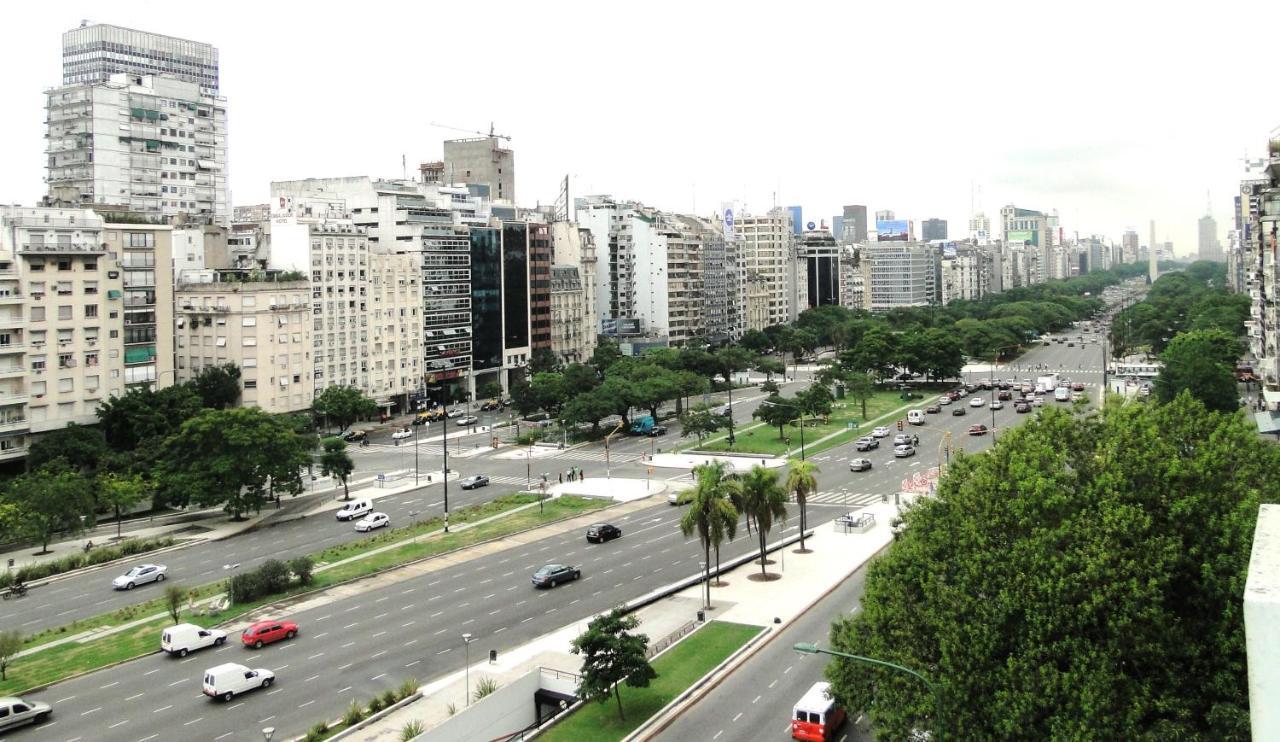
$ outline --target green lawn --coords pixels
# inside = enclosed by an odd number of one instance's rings
[[[413,560],[423,558],[605,507],[612,501],[572,496],[563,496],[546,501],[541,512],[535,507],[463,531],[440,534],[315,574],[312,584],[245,604],[232,606],[220,613],[197,618],[184,611],[182,620],[208,627],[228,622],[262,606],[285,599],[292,595],[387,570]],[[20,694],[30,688],[62,680],[69,676],[156,651],[161,630],[172,623],[167,616],[125,631],[84,643],[66,643],[11,662],[7,680],[0,682],[0,694]],[[157,599],[32,635],[26,645],[33,646],[93,628],[109,628],[165,610],[161,599]],[[328,549],[312,558],[331,562],[440,528],[439,518]],[[488,517],[537,501],[536,495],[515,494],[452,512],[450,522],[455,525]],[[193,588],[197,600],[223,592],[224,580]]]
[[[621,740],[761,631],[762,627],[718,621],[712,621],[662,655],[651,664],[658,675],[647,688],[631,688],[624,685],[621,694],[625,720],[619,720],[616,699],[611,697],[607,703],[588,703],[549,730],[541,737],[549,742],[564,742]]]
[[[867,400],[867,417],[863,417],[860,403],[850,399],[836,401],[827,422],[806,419],[804,434],[807,454],[836,446],[867,433],[878,418],[908,403],[900,398],[898,391],[882,391]],[[696,448],[706,451],[784,455],[788,450],[800,448],[800,430],[798,421],[786,426],[786,435],[790,440],[789,444],[780,436],[777,427],[762,426],[741,432],[735,431],[736,443],[730,447],[726,438],[721,437]],[[842,435],[832,441],[816,446],[809,445],[828,435],[842,431]],[[846,427],[852,420],[860,423],[851,431]],[[918,400],[922,406],[926,400]],[[752,424],[759,423],[753,419]]]

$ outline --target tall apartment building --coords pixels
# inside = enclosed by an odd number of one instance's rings
[[[923,220],[922,227],[922,241],[940,240],[944,240],[948,239],[948,224],[946,219],[932,218]]]
[[[861,265],[862,246],[842,245],[840,256],[840,305],[851,309],[860,310],[865,308],[865,279]]]
[[[219,59],[217,49],[210,44],[106,24],[85,24],[65,32],[62,37],[63,85],[106,81],[114,74],[122,73],[134,76],[164,75],[194,84],[216,97],[219,87]]]
[[[590,230],[578,227],[574,222],[557,221],[550,224],[553,249],[551,292],[552,318],[552,349],[564,363],[585,362],[594,351],[599,324],[595,314],[596,306],[597,257],[594,236]],[[574,306],[573,301],[579,301],[582,306]]]
[[[701,302],[696,294],[690,298],[693,311],[692,324],[700,335],[713,343],[732,340],[741,336],[738,302],[739,281],[736,263],[736,252],[731,241],[725,239],[723,230],[718,223],[689,216],[680,216],[680,220],[696,242],[700,260],[697,270],[697,279],[700,287]]]
[[[975,247],[960,246],[951,257],[943,256],[940,267],[941,281],[941,300],[944,304],[957,300],[977,301],[991,291],[990,282],[993,267],[992,252]]]
[[[93,211],[77,209],[0,207],[0,462],[22,457],[33,436],[73,423],[86,424],[96,422],[96,410],[107,398],[124,394],[126,350],[122,314],[123,283],[120,268],[120,253],[105,243],[103,219]]]
[[[937,251],[922,242],[871,242],[860,251],[864,278],[864,307],[873,312],[882,312],[898,307],[912,307],[929,306],[934,300],[937,268]]]
[[[99,205],[167,222],[180,214],[189,220],[227,224],[230,216],[227,164],[226,100],[201,91],[197,84],[163,76],[136,77],[118,73],[106,80],[71,84],[47,91],[46,138],[48,197],[53,204]]]
[[[1136,230],[1130,229],[1125,231],[1122,237],[1122,262],[1127,263],[1133,263],[1138,262],[1139,256],[1139,237]]]
[[[867,217],[867,207],[863,205],[845,205],[843,209],[843,231],[835,237],[843,244],[862,244],[868,242],[869,227]]]
[[[239,367],[241,375],[241,404],[271,413],[299,412],[310,408],[314,395],[312,381],[312,288],[307,280],[291,280],[281,271],[206,270],[181,274],[175,291],[176,321],[177,382],[191,381],[205,368],[229,364]]]
[[[764,215],[737,215],[734,227],[740,265],[748,285],[748,293],[754,292],[749,283],[754,281],[766,294],[767,308],[764,326],[791,323],[807,303],[807,288],[804,295],[805,304],[793,308],[793,302],[804,283],[797,281],[796,272],[799,267],[796,255],[796,243],[791,215],[786,209],[776,208]],[[749,326],[754,329],[764,329],[756,326],[756,320],[748,320]]]
[[[988,244],[993,237],[991,230],[991,221],[983,212],[979,212],[972,215],[969,221],[969,238],[976,244],[980,246],[984,246]]]
[[[109,252],[119,256],[124,292],[123,302],[124,378],[126,386],[147,385],[167,386],[174,383],[174,284],[172,243],[173,229],[167,225],[109,222],[103,226],[101,237]]]
[[[804,263],[806,270],[806,291],[807,301],[803,308],[811,308],[829,305],[837,305],[841,303],[841,270],[840,266],[841,250],[830,233],[824,230],[805,230],[798,244],[798,257]]]
[[[1199,260],[1220,261],[1224,260],[1221,244],[1219,240],[1217,223],[1211,214],[1207,214],[1199,219],[1198,226],[1198,245],[1197,256]]]
[[[1058,256],[1052,249],[1055,245],[1055,231],[1057,227],[1057,215],[1021,208],[1012,205],[1008,205],[1001,208],[1002,239],[1006,245],[1022,244],[1030,251],[1035,253],[1035,258],[1031,262],[1034,271],[1023,276],[1024,285],[1044,282],[1049,277],[1065,277],[1060,275],[1053,276],[1050,271],[1057,271],[1066,265],[1066,258]]]
[[[500,138],[494,136],[451,140],[446,140],[443,145],[444,155],[442,174],[448,184],[464,184],[485,186],[488,191],[487,195],[490,199],[516,202],[514,151],[502,146]]]
[[[1280,390],[1280,302],[1280,292],[1280,128],[1272,133],[1268,146],[1268,155],[1258,170],[1240,184],[1239,217],[1241,224],[1241,247],[1244,281],[1251,300],[1251,317],[1246,322],[1251,354],[1258,362],[1254,371],[1262,378],[1266,389]]]

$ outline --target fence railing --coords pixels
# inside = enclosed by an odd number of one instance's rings
[[[676,641],[690,633],[697,628],[698,624],[696,621],[689,621],[676,630],[665,637],[657,641],[650,644],[646,651],[646,659],[650,659],[673,644]]]

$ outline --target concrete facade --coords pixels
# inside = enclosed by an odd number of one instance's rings
[[[514,154],[511,149],[503,147],[499,138],[493,136],[445,141],[443,147],[444,154],[443,175],[450,184],[471,184],[488,186],[490,198],[514,203],[516,199]]]
[[[874,312],[882,312],[898,307],[914,307],[929,306],[935,293],[936,253],[929,245],[916,242],[873,242],[863,247],[862,262],[864,277],[864,308]]]
[[[120,223],[107,222],[101,234],[108,251],[120,256],[124,289],[121,332],[124,342],[124,378],[126,386],[151,385],[168,386],[174,382],[174,285],[172,244],[173,228],[167,225]]]
[[[64,33],[62,37],[63,85],[106,81],[112,74],[123,73],[137,76],[163,74],[196,85],[215,96],[219,88],[219,51],[210,44],[106,24],[85,24]]]

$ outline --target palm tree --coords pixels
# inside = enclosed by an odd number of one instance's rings
[[[807,524],[807,516],[806,505],[808,496],[816,492],[817,486],[815,474],[820,472],[819,468],[811,461],[793,461],[784,484],[784,489],[788,492],[793,493],[800,510],[800,553],[808,553],[805,548],[805,531]]]
[[[755,522],[760,548],[760,563],[763,576],[768,577],[765,568],[767,536],[775,519],[785,519],[787,514],[785,506],[786,496],[785,492],[778,482],[778,472],[757,465],[743,478],[744,504],[749,515]]]
[[[696,532],[704,549],[704,579],[706,595],[706,606],[710,608],[710,571],[711,567],[710,552],[713,547],[716,553],[716,567],[719,572],[719,549],[726,536],[731,539],[735,536],[738,514],[726,497],[725,482],[725,467],[722,461],[699,466],[694,469],[697,479],[690,507],[681,519],[680,528],[686,537]]]

